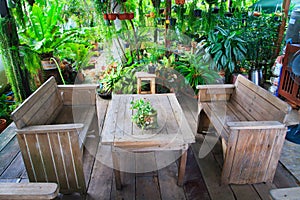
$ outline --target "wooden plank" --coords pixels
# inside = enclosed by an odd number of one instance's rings
[[[156,152],[156,162],[161,166],[167,166],[163,168],[158,167],[158,174],[159,184],[161,195],[161,199],[163,200],[174,199],[183,200],[187,199],[185,197],[183,188],[178,186],[177,183],[177,173],[178,168],[175,162],[174,163],[175,157],[175,156],[173,152],[171,152],[167,154],[164,153],[166,152]],[[164,164],[163,161],[166,159],[167,160]]]
[[[96,88],[99,86],[96,84],[82,84],[78,85],[58,85],[58,90],[62,93],[62,97],[64,101],[64,105],[95,105],[96,103]]]
[[[227,124],[231,130],[240,129],[238,130],[249,129],[280,129],[285,128],[285,125],[277,121],[243,121],[241,122],[227,122]]]
[[[188,123],[184,114],[183,113],[182,109],[179,104],[174,94],[170,94],[169,96],[168,94],[168,98],[174,113],[176,119],[180,129],[182,136],[184,140],[185,144],[190,144],[195,142],[195,137]]]
[[[261,96],[261,94],[253,92],[253,91],[241,84],[236,88],[236,89],[233,94],[232,97],[236,101],[243,107],[257,120],[276,120],[281,122],[285,119],[284,118],[287,113],[283,112],[280,108],[275,107],[272,103],[272,99],[270,99],[270,101],[266,100],[264,96]],[[274,102],[277,100],[276,97],[271,94],[268,94],[272,96]]]
[[[197,162],[202,174],[208,190],[210,196],[212,200],[216,199],[231,200],[235,199],[234,194],[229,186],[221,184],[221,169],[217,162],[216,161],[212,153],[209,153],[206,157],[201,159],[201,161],[198,157],[198,153],[201,146],[201,144],[200,143],[196,143],[191,145]]]
[[[102,200],[110,200],[111,198],[111,194],[113,181],[113,170],[104,163],[104,164],[100,161],[102,161],[101,157],[102,157],[100,149],[102,147],[100,146],[99,145],[96,158],[91,178],[89,187],[87,193],[88,193],[87,198],[89,200],[101,199]]]
[[[257,94],[258,94],[263,98],[267,100],[277,108],[281,110],[286,113],[290,112],[291,108],[287,103],[278,98],[277,98],[270,93],[264,89],[256,85],[252,82],[246,78],[241,75],[240,74],[237,78],[236,84],[236,88],[240,83],[246,86]]]
[[[15,137],[16,133],[15,131],[16,127],[15,123],[11,123],[0,135],[0,152],[4,149],[9,142]]]
[[[286,188],[276,189],[272,189],[270,192],[271,195],[274,200],[285,200],[283,199],[290,200],[295,200],[299,199],[300,195],[300,187],[295,187],[291,188]]]
[[[27,134],[27,135],[39,133],[46,133],[63,131],[68,132],[68,131],[81,130],[79,129],[83,128],[83,124],[77,124],[73,123],[75,124],[62,124],[48,125],[44,125],[30,126],[25,128],[19,129],[17,129],[17,132],[21,134]]]
[[[0,179],[7,179],[16,178],[20,178],[25,171],[26,171],[25,168],[22,157],[21,153],[18,153],[17,155],[12,161],[8,168],[1,174]]]
[[[0,183],[0,199],[50,199],[54,199],[58,194],[59,186],[55,183]]]
[[[17,139],[14,137],[5,147],[5,148],[0,151],[0,156],[1,160],[0,165],[0,176],[6,170],[13,160],[17,155],[20,151]]]
[[[106,117],[104,124],[102,133],[101,138],[101,143],[104,144],[110,144],[114,141],[114,137],[116,126],[117,115],[118,111],[118,106],[117,108],[118,103],[120,100],[121,99],[116,97],[118,96],[114,96],[109,104]]]
[[[207,200],[211,199],[206,186],[203,178],[195,158],[193,152],[191,148],[189,148],[188,153],[188,157],[187,166],[186,170],[185,183],[183,187],[185,192],[185,195],[187,199],[196,199],[203,200],[207,199]]]
[[[32,98],[29,97],[28,102],[30,102],[31,106],[32,107],[26,107],[29,105],[25,104],[21,104],[16,111],[13,112],[11,116],[15,123],[18,128],[21,128],[27,125],[34,125],[45,124],[47,123],[49,118],[59,111],[62,106],[62,101],[59,96],[57,92],[57,88],[53,84],[50,89],[45,88],[41,88],[41,90],[45,90],[43,95],[41,96],[32,96]]]
[[[51,89],[49,88],[56,88],[56,83],[54,77],[51,77],[32,94],[17,108],[12,112],[12,118],[14,121],[18,121],[24,114],[28,112],[28,110],[34,106],[38,101],[45,101],[48,97],[48,95],[51,95]]]
[[[158,178],[155,176],[137,176],[136,179],[136,199],[144,199],[148,197],[151,197],[151,199],[155,199],[159,200],[161,199],[159,187],[158,182]]]

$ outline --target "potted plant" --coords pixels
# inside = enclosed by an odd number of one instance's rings
[[[131,101],[131,108],[134,112],[131,119],[139,127],[143,129],[149,129],[156,128],[158,127],[157,120],[157,112],[152,106],[149,101],[147,101],[143,99],[137,99],[139,100]]]
[[[247,50],[245,46],[246,45],[244,40],[242,40],[237,31],[233,31],[227,30],[218,26],[215,29],[210,31],[207,38],[205,47],[205,51],[209,53],[213,59],[216,66],[219,71],[224,70],[226,74],[231,73],[235,70],[238,61],[242,61],[245,57]]]
[[[28,13],[28,23],[29,25],[26,30],[19,30],[19,35],[21,47],[26,50],[27,54],[36,54],[40,59],[45,66],[44,70],[57,68],[54,61],[53,63],[50,59],[54,57],[55,51],[63,44],[75,41],[74,36],[81,36],[81,30],[75,28],[68,30],[63,30],[59,24],[62,20],[61,16],[63,4],[53,1],[51,5],[47,7],[36,3],[33,5]],[[76,40],[80,39],[80,37],[76,37]]]
[[[7,102],[7,96],[4,94],[3,93],[0,97],[0,133],[6,128],[8,123],[11,121],[10,117],[10,113],[12,112],[15,107],[15,105]]]
[[[98,93],[103,94],[110,94],[114,91],[116,83],[122,78],[122,67],[123,66],[119,65],[112,64],[105,72],[104,76],[103,77],[100,81],[100,82],[102,85],[99,90]]]

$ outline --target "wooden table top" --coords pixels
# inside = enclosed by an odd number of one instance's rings
[[[195,142],[195,137],[192,131],[176,98],[175,94],[155,94],[145,95],[132,94],[128,95],[113,95],[112,100],[109,105],[107,115],[104,124],[101,143],[104,144],[112,144],[117,147],[129,148],[137,150],[160,150],[164,149],[169,150],[184,149],[190,144]],[[130,102],[137,99],[141,99],[142,98],[151,102],[152,106],[157,110],[158,124],[158,128],[153,129],[143,130],[130,120],[133,112],[130,108],[131,106]]]

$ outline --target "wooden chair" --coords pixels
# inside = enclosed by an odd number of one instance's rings
[[[59,184],[61,194],[62,193],[80,192],[82,194],[86,193],[86,185],[83,171],[82,154],[87,133],[93,129],[98,132],[97,128],[96,103],[96,89],[97,85],[75,85],[61,86],[56,84],[54,77],[52,77],[29,97],[12,113],[12,117],[17,127],[17,137],[30,182],[55,182]]]
[[[239,75],[234,85],[233,84],[209,85],[198,86],[199,92],[199,109],[198,132],[204,132],[208,130],[209,124],[213,125],[217,132],[221,136],[224,152],[224,162],[222,172],[222,182],[226,184],[230,183],[239,184],[249,184],[263,182],[272,182],[285,138],[287,128],[284,123],[284,119],[291,109],[289,105],[267,91],[251,82],[243,76]]]

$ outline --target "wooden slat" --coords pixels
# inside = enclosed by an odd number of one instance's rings
[[[276,189],[272,189],[270,192],[271,195],[274,200],[295,200],[299,199],[300,195],[300,187],[294,187],[292,188],[286,188]]]
[[[239,122],[227,122],[227,126],[229,126],[229,128],[233,130],[236,129],[281,129],[285,127],[285,125],[277,121],[241,121]]]
[[[13,138],[5,147],[5,148],[0,151],[0,156],[1,160],[0,165],[0,176],[6,170],[12,161],[12,159],[16,157],[20,150],[19,151],[19,146],[16,138]]]
[[[59,186],[55,183],[0,183],[0,199],[10,200],[11,199],[54,199],[58,194]]]
[[[0,135],[0,152],[4,149],[9,142],[14,138],[16,134],[15,130],[16,128],[15,123],[11,123]]]
[[[37,125],[49,123],[49,118],[54,117],[57,112],[59,111],[62,106],[62,100],[58,92],[56,83],[54,79],[55,78],[51,78],[46,82],[35,92],[22,103],[11,115],[18,128],[21,128],[27,125]]]
[[[252,90],[248,88],[241,84],[239,84],[236,88],[232,96],[232,98],[242,106],[250,114],[257,120],[275,120],[280,121],[282,122],[286,113],[281,110],[273,105],[270,101],[272,101],[272,99],[267,99],[263,96],[261,96],[261,94],[253,92]],[[274,102],[278,99],[270,94],[273,99]]]
[[[242,84],[246,86],[257,94],[258,94],[272,104],[277,108],[281,110],[286,113],[290,112],[291,108],[287,103],[278,98],[276,98],[270,93],[262,88],[257,86],[250,81],[246,78],[241,75],[240,75],[237,77],[236,86],[241,83]]]
[[[84,84],[80,85],[57,85],[58,89],[62,94],[64,105],[95,105],[96,103],[96,88],[99,86],[96,84]]]
[[[21,178],[22,174],[25,172],[26,172],[25,166],[24,166],[22,157],[21,153],[18,153],[16,157],[10,159],[12,159],[12,160],[8,168],[1,174],[0,179],[8,179],[12,177],[16,177]],[[10,170],[13,169],[15,170]]]

